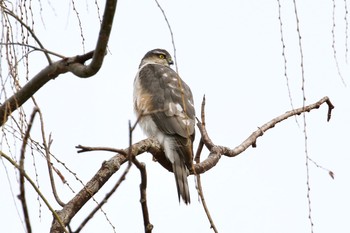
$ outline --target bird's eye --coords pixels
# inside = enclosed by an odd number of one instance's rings
[[[161,54],[160,54],[157,56],[161,59],[164,59],[165,57],[165,55]]]

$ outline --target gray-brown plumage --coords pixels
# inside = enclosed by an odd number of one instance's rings
[[[179,200],[180,200],[180,195],[186,204],[190,203],[190,197],[187,179],[190,170],[192,170],[193,162],[193,148],[192,144],[195,136],[195,113],[192,94],[188,86],[170,66],[173,62],[171,56],[166,50],[160,49],[155,49],[148,52],[141,61],[134,83],[134,106],[137,116],[142,116],[139,123],[141,127],[148,136],[155,137],[163,147],[167,159],[171,162],[176,182]]]

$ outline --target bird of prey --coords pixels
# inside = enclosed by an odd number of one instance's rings
[[[173,172],[175,177],[179,200],[180,202],[180,195],[186,205],[190,203],[190,196],[187,178],[188,174],[193,168],[193,142],[195,135],[195,112],[192,94],[189,87],[170,66],[174,63],[171,56],[166,50],[160,49],[155,49],[146,53],[142,59],[134,83],[134,106],[135,112],[139,119],[139,124],[145,133],[150,137],[155,137],[161,145],[167,158],[171,162]]]

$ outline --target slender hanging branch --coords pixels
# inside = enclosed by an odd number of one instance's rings
[[[25,183],[25,179],[24,170],[25,172],[24,165],[25,153],[28,140],[30,136],[30,131],[32,127],[36,113],[39,111],[35,107],[30,117],[30,120],[26,131],[23,140],[22,146],[21,148],[21,152],[19,164],[20,179],[20,193],[19,198],[21,202],[25,221],[27,232],[30,233],[32,232],[29,216],[27,204],[25,194],[25,186],[24,188]]]
[[[41,192],[34,182],[24,170],[23,174],[26,179],[31,185],[35,191],[36,192],[37,192],[40,197],[44,202],[53,215],[56,223],[62,228],[60,232],[64,231],[62,232],[68,233],[68,232],[64,225],[59,216],[42,193]],[[4,158],[13,165],[16,169],[20,170],[20,165],[19,165],[7,155],[1,151],[0,152],[0,156]]]

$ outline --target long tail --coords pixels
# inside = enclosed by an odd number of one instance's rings
[[[173,165],[173,170],[175,177],[177,187],[179,202],[180,200],[180,195],[185,203],[186,204],[190,204],[190,196],[187,178],[188,170],[185,165],[183,161],[178,157],[174,162]]]

